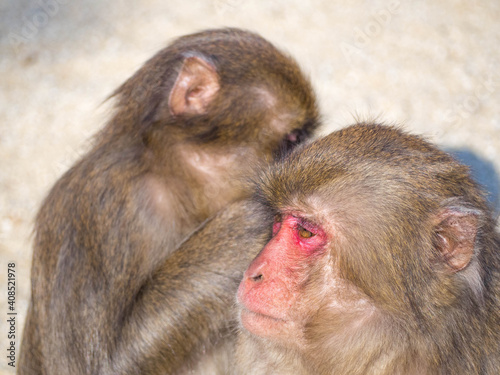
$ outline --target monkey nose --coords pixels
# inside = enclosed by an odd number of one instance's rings
[[[258,282],[262,281],[263,277],[262,273],[257,274],[259,275],[252,276],[250,277],[253,282]]]
[[[260,262],[258,258],[250,265],[246,272],[246,278],[249,282],[256,283],[260,283],[260,282],[264,281],[265,267],[266,269],[267,262]]]

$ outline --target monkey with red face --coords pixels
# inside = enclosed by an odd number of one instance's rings
[[[269,374],[360,374],[483,374],[491,375],[500,373],[500,241],[491,212],[479,188],[469,175],[467,168],[422,139],[390,127],[360,124],[333,133],[302,148],[264,174],[258,187],[258,197],[269,216],[275,216],[271,238],[246,271],[237,293],[241,328],[236,348],[235,373],[248,375]]]

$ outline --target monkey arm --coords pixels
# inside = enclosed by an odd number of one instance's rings
[[[232,328],[232,309],[235,294],[243,273],[249,263],[262,248],[269,236],[270,221],[255,203],[249,202],[235,203],[215,217],[197,231],[172,254],[155,272],[142,288],[118,340],[112,363],[112,373],[130,374],[145,373],[160,373],[174,374],[193,359],[193,353],[199,353],[215,344],[223,331]]]

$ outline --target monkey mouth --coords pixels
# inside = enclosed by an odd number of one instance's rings
[[[247,316],[251,318],[261,319],[266,320],[268,320],[276,322],[284,323],[287,321],[284,319],[265,314],[251,310],[245,307],[244,306],[241,310],[240,314],[243,320],[243,316]]]
[[[281,332],[282,332],[287,322],[286,320],[257,312],[244,308],[240,312],[240,321],[245,330],[252,334],[256,336],[267,338],[276,337]]]
[[[245,308],[243,308],[242,311],[244,311],[247,313],[249,313],[254,314],[258,316],[267,318],[278,321],[284,321],[283,319],[277,318],[270,315],[265,314],[258,312]]]

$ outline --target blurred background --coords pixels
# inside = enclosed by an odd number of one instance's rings
[[[16,324],[17,358],[29,293],[32,231],[34,217],[42,199],[56,180],[89,147],[89,139],[103,124],[109,114],[109,103],[104,103],[107,96],[157,51],[178,36],[208,28],[227,26],[241,27],[255,31],[295,57],[311,79],[319,98],[324,121],[323,134],[360,120],[373,119],[391,124],[400,124],[409,131],[423,135],[471,166],[472,171],[488,192],[490,201],[497,214],[499,210],[500,134],[500,72],[500,2],[472,0],[413,1],[265,0],[260,1],[228,0],[118,0],[107,2],[95,0],[0,0],[0,291],[0,348],[5,355],[8,346],[7,303],[6,291],[8,262],[15,262],[17,275]],[[1,355],[0,374],[11,374],[15,371],[8,366],[6,356]]]

